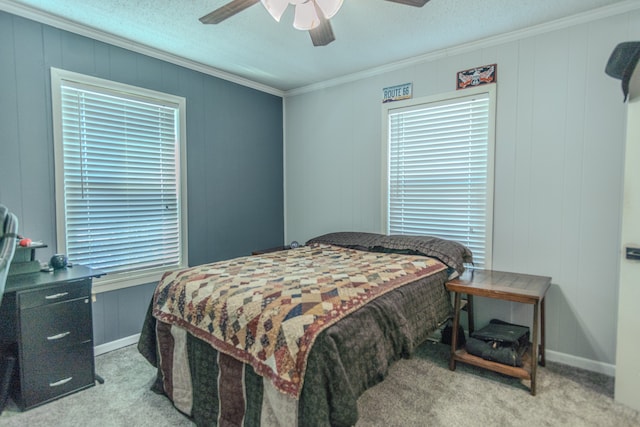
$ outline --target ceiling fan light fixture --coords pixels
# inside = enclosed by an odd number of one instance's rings
[[[299,2],[295,7],[295,14],[294,21],[293,25],[296,29],[305,31],[313,29],[320,25],[320,19],[317,14],[315,4],[313,0],[308,0],[303,2]]]
[[[289,4],[289,0],[261,0],[261,2],[265,8],[277,22],[279,22],[284,12]]]
[[[324,15],[326,19],[331,19],[339,10],[343,4],[343,0],[315,0],[316,3],[321,10]]]
[[[334,41],[335,37],[331,25],[330,20],[342,7],[344,0],[227,0],[228,2],[198,19],[204,24],[217,24],[260,2],[278,23],[290,3],[295,8],[293,27],[299,30],[308,31],[314,46],[325,46]],[[419,7],[423,6],[430,0],[386,0],[391,2]]]

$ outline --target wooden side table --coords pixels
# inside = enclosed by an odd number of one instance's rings
[[[530,389],[533,396],[536,392],[536,368],[538,363],[545,366],[545,295],[550,285],[551,277],[538,276],[488,270],[467,270],[462,276],[446,283],[446,289],[454,293],[454,313],[453,330],[458,331],[461,303],[461,294],[465,294],[469,297],[477,296],[529,304],[533,304],[533,324],[532,343],[529,351],[523,357],[523,367],[515,367],[483,359],[477,356],[467,353],[465,349],[456,349],[457,334],[452,334],[450,369],[455,370],[457,360],[462,362],[530,381],[531,385]],[[540,335],[540,344],[538,345],[538,335]]]

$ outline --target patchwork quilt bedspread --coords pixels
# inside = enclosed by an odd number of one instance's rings
[[[298,400],[278,391],[269,379],[256,373],[253,367],[215,349],[211,344],[196,337],[179,326],[164,323],[152,316],[153,301],[150,302],[138,345],[139,352],[158,370],[152,390],[167,396],[178,410],[190,417],[197,426],[241,426],[245,427],[268,426],[309,427],[354,426],[358,419],[358,397],[386,377],[392,364],[399,359],[409,357],[452,312],[450,300],[444,286],[448,276],[446,271],[441,271],[389,292],[375,299],[323,331],[318,336],[308,356],[303,387]]]
[[[438,260],[424,256],[360,251],[326,244],[316,243],[297,249],[229,260],[166,273],[156,290],[152,307],[153,316],[163,325],[177,327],[209,344],[219,352],[251,366],[258,375],[270,380],[272,387],[294,400],[300,398],[310,351],[319,334],[369,302],[397,289],[426,277],[446,270],[447,266]]]

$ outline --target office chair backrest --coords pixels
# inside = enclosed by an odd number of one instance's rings
[[[2,226],[0,232],[0,303],[2,302],[7,276],[16,248],[16,239],[18,231],[18,221],[16,216],[7,209],[4,205],[0,205],[0,225]]]

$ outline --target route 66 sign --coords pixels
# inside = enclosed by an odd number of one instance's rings
[[[485,84],[497,82],[497,64],[492,64],[457,72],[456,89],[461,89],[478,86]]]
[[[401,100],[408,99],[412,97],[412,83],[407,83],[389,87],[383,88],[383,103]]]

